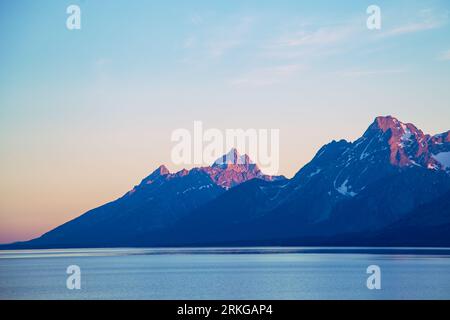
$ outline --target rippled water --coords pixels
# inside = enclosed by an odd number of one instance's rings
[[[234,248],[181,249],[92,249],[0,251],[0,299],[7,299],[450,299],[450,249],[423,249],[347,248],[343,249],[329,248]],[[69,290],[66,286],[66,270],[69,265],[78,265],[81,269],[81,290]],[[381,269],[381,290],[369,290],[366,285],[367,275],[366,270],[369,265],[378,265]]]

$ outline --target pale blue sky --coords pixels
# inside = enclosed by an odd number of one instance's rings
[[[24,1],[0,2],[0,149],[1,155],[0,242],[33,236],[90,208],[120,196],[158,165],[164,163],[173,170],[181,168],[170,163],[171,133],[176,128],[192,128],[194,120],[202,120],[206,128],[274,128],[281,130],[280,173],[291,176],[307,162],[322,145],[333,139],[357,139],[377,115],[391,114],[406,122],[413,122],[426,132],[437,133],[450,129],[450,1],[263,1],[259,0],[173,1]],[[372,32],[366,28],[366,8],[371,4],[379,5],[382,11],[382,30]],[[79,4],[82,14],[82,30],[66,30],[66,7],[71,4]]]

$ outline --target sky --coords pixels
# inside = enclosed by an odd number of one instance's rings
[[[411,122],[427,133],[434,134],[450,130],[450,0],[402,1],[302,1],[298,0],[132,1],[119,0],[49,1],[0,1],[0,243],[31,239],[95,207],[120,197],[161,164],[174,171],[184,167],[173,163],[171,133],[178,128],[193,130],[194,121],[202,121],[204,128],[280,129],[279,173],[291,177],[314,156],[320,147],[334,139],[357,140],[377,115],[392,115],[405,122]],[[68,30],[66,8],[73,3],[81,8],[81,30]],[[381,30],[369,30],[366,25],[368,6],[374,4],[381,8]]]

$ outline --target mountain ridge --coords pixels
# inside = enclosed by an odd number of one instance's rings
[[[235,148],[218,159],[210,167],[200,167],[171,173],[163,164],[131,190],[117,200],[89,211],[36,239],[17,245],[25,247],[104,246],[118,245],[151,246],[172,246],[238,243],[288,243],[292,238],[292,245],[302,245],[301,239],[316,239],[317,243],[334,238],[340,244],[339,236],[351,234],[365,234],[373,238],[373,242],[358,235],[344,243],[351,245],[370,243],[374,245],[384,242],[379,236],[383,229],[407,220],[410,214],[428,203],[441,199],[450,189],[450,131],[432,136],[424,133],[413,124],[401,122],[393,116],[376,117],[360,138],[352,142],[344,140],[333,141],[321,147],[311,161],[303,167],[290,179],[280,176],[267,176],[245,155],[241,156]],[[429,214],[437,221],[447,221],[440,217],[448,212]],[[443,234],[441,244],[450,245],[450,238]],[[438,202],[432,208],[443,208]],[[399,226],[395,226],[399,230],[406,230]]]

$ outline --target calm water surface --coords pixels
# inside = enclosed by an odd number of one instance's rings
[[[131,249],[92,249],[0,251],[0,299],[450,299],[450,249],[418,249],[348,248],[344,249],[328,248],[265,248],[153,249]],[[81,269],[81,290],[70,290],[66,288],[66,268],[70,265],[78,265]],[[366,286],[367,277],[366,270],[369,265],[378,265],[381,269],[381,290],[369,290]]]

